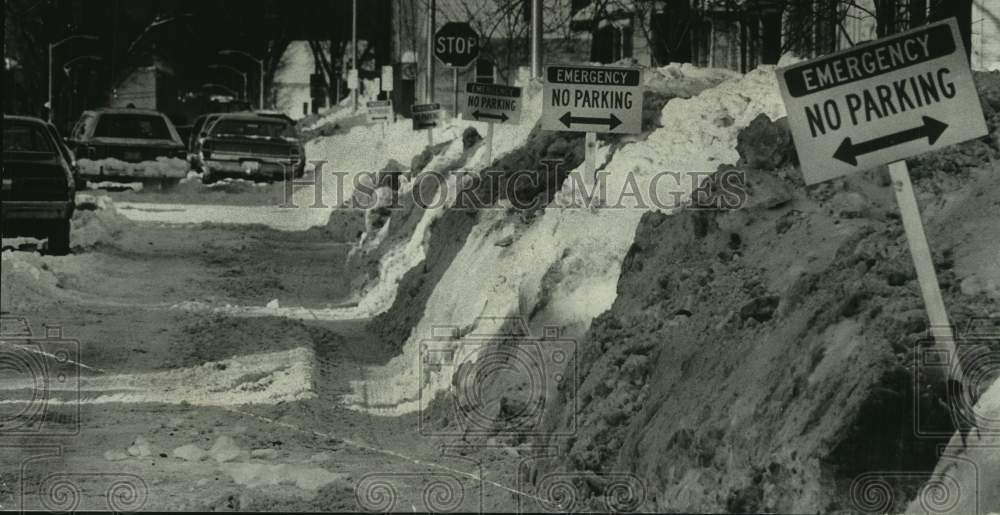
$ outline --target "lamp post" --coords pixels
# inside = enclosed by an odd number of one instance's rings
[[[352,109],[355,113],[358,108],[358,90],[360,86],[360,80],[358,76],[357,65],[357,59],[358,55],[357,48],[357,0],[352,0],[352,55],[351,59],[354,76],[358,79],[358,83],[354,84],[354,88],[352,92]]]
[[[542,50],[543,28],[543,18],[542,0],[531,0],[531,44],[530,48],[531,60],[531,76],[535,79],[540,79],[542,72]]]
[[[248,101],[248,92],[247,73],[241,71],[237,68],[231,66],[219,64],[211,64],[207,66],[210,69],[224,69],[229,70],[240,75],[242,79],[243,88],[242,89],[242,98],[244,101]]]
[[[241,55],[257,63],[259,70],[259,109],[264,109],[264,61],[253,56],[245,52],[237,50],[227,50],[219,51],[219,55]]]
[[[47,118],[50,123],[53,121],[54,110],[53,85],[53,70],[54,64],[53,60],[54,50],[61,45],[70,41],[79,39],[92,40],[99,40],[97,36],[82,34],[69,36],[57,42],[48,44],[48,109]]]

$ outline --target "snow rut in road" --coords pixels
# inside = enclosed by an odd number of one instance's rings
[[[295,348],[286,351],[244,355],[187,368],[163,371],[129,374],[83,375],[76,381],[53,381],[46,386],[49,404],[153,403],[187,404],[203,406],[235,406],[247,404],[276,404],[314,398],[313,385],[313,351],[306,348]],[[16,404],[37,402],[34,396],[37,392],[36,377],[0,377],[0,390],[5,391],[0,404]],[[31,349],[15,349],[27,352]]]
[[[195,311],[210,311],[238,316],[278,316],[303,320],[354,320],[371,318],[388,310],[395,300],[400,282],[407,272],[424,261],[429,237],[435,221],[456,201],[456,177],[462,174],[475,173],[487,168],[485,145],[477,146],[470,156],[464,153],[461,135],[466,127],[481,129],[483,124],[457,119],[451,121],[446,129],[435,133],[435,137],[451,141],[444,152],[434,157],[424,168],[447,176],[426,209],[421,209],[420,219],[410,236],[384,252],[380,260],[377,279],[360,294],[357,303],[351,306],[317,309],[294,306],[281,306],[280,302],[267,306],[215,306],[197,301],[178,303],[175,308]],[[306,153],[312,158],[328,160],[326,172],[348,173],[352,182],[357,171],[382,169],[390,159],[408,162],[412,156],[421,152],[426,140],[413,134],[410,120],[402,119],[386,128],[386,146],[384,152],[380,145],[379,128],[371,126],[356,126],[346,135],[318,138],[310,143]],[[526,88],[525,101],[522,112],[526,122],[521,125],[495,127],[493,156],[498,158],[524,144],[534,125],[527,120],[537,120],[541,112],[541,85],[534,82]],[[284,218],[290,223],[282,223],[278,228],[301,230],[303,218],[290,209]],[[313,191],[307,191],[307,195],[295,201],[302,207],[313,201]],[[378,247],[378,235],[365,234],[367,245]],[[218,213],[233,219],[246,219],[246,215],[239,213]],[[401,188],[400,195],[406,196],[413,184],[408,182]],[[354,193],[353,184],[342,192],[346,199]],[[393,223],[392,217],[381,230],[383,235]],[[310,209],[314,213],[329,215],[327,211]],[[306,225],[320,225],[316,220],[309,220]],[[193,220],[208,219],[206,213]],[[445,171],[458,167],[452,174]],[[323,183],[324,189],[328,188],[328,181]]]
[[[368,369],[367,380],[353,383],[354,391],[343,398],[350,407],[376,414],[397,415],[421,409],[439,392],[452,388],[452,375],[461,363],[454,362],[433,371],[422,367],[428,347],[455,350],[466,361],[474,361],[479,353],[456,350],[469,346],[481,346],[482,340],[462,339],[459,335],[490,332],[479,323],[489,320],[522,318],[536,337],[547,327],[557,327],[562,339],[582,337],[592,318],[612,306],[622,263],[645,208],[621,208],[580,209],[549,207],[543,216],[521,230],[498,210],[484,212],[466,243],[432,293],[421,319],[404,346],[402,354],[383,367]],[[728,81],[693,98],[672,100],[662,109],[663,128],[651,132],[646,140],[624,146],[612,155],[607,165],[609,192],[620,192],[628,176],[645,190],[656,184],[659,199],[686,198],[695,187],[697,178],[715,172],[720,165],[735,163],[739,157],[735,149],[738,132],[762,112],[773,119],[784,115],[772,67],[764,67]],[[675,172],[691,180],[657,183],[653,179],[662,172]],[[441,328],[453,328],[451,335],[437,340]],[[599,149],[599,163],[608,157],[609,148]],[[565,187],[561,197],[572,194]],[[609,206],[618,203],[609,197]]]

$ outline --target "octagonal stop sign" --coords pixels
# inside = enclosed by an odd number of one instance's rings
[[[447,66],[459,68],[464,68],[479,57],[479,36],[468,23],[454,22],[448,22],[437,31],[434,37],[434,52],[436,57]]]

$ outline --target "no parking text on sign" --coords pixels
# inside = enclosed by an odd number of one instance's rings
[[[956,21],[947,20],[778,70],[778,78],[805,181],[811,184],[887,164],[985,135],[988,131]]]
[[[600,66],[554,65],[547,67],[544,89],[542,128],[546,130],[629,134],[641,132],[643,96],[642,71],[638,68],[606,67]]]

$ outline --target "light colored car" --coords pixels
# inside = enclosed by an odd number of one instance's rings
[[[166,184],[175,183],[186,176],[190,168],[187,158],[187,150],[175,127],[165,115],[156,111],[130,108],[120,109],[108,108],[84,111],[66,142],[75,152],[80,178],[94,181],[117,180],[135,181],[140,180],[154,180]]]

